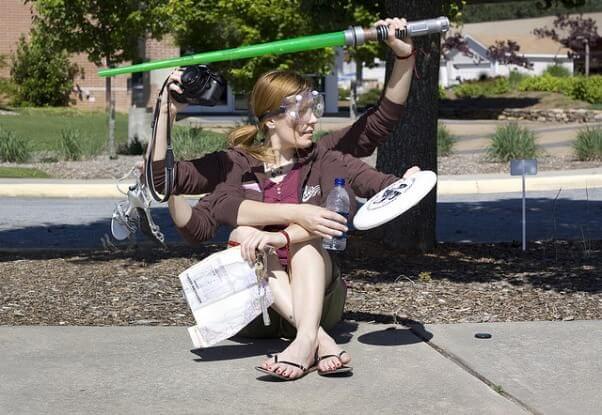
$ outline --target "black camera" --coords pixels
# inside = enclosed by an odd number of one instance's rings
[[[180,86],[184,92],[180,94],[171,90],[172,97],[177,101],[181,103],[186,103],[194,105],[214,106],[222,96],[225,86],[225,81],[220,75],[212,71],[205,65],[186,66],[181,78]]]

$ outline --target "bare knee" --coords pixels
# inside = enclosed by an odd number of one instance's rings
[[[328,284],[332,277],[331,273],[332,265],[330,255],[322,246],[321,239],[314,239],[312,240],[292,245],[290,249],[291,262],[298,266],[291,269],[295,272],[300,264],[303,264],[303,268],[306,269],[312,265],[316,265],[324,270],[324,275]]]
[[[293,244],[290,247],[290,254],[294,256],[296,254],[300,252],[311,252],[320,253],[322,252],[321,239],[313,239],[310,240]]]

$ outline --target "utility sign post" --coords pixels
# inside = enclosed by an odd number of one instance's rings
[[[521,159],[519,160],[511,160],[511,173],[510,171],[511,176],[522,176],[522,250],[526,252],[526,184],[525,175],[537,175],[537,159],[525,160]]]

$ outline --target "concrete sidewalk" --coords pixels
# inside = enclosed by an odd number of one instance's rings
[[[416,326],[415,333],[406,328],[365,323],[345,322],[338,328],[337,341],[353,355],[354,375],[330,380],[313,373],[296,382],[270,382],[252,368],[263,359],[263,353],[283,350],[285,343],[279,340],[226,341],[212,348],[189,353],[190,341],[184,327],[0,327],[0,414],[139,414],[240,414],[304,413],[359,414],[377,413],[390,414],[597,414],[602,404],[598,388],[602,380],[602,322],[596,321],[505,323]],[[475,332],[490,332],[494,337],[486,340],[474,339]]]
[[[124,198],[123,194],[118,191],[115,180],[69,180],[47,179],[0,179],[0,197],[70,198]],[[439,176],[437,190],[439,195],[486,194],[516,192],[522,192],[522,186],[520,177],[513,177],[508,174],[491,174],[469,175]],[[546,191],[562,189],[574,189],[597,188],[602,187],[602,167],[590,169],[539,172],[537,176],[528,176],[527,181],[527,191]],[[122,182],[119,187],[125,191],[132,182]],[[199,195],[191,195],[190,198],[198,199]]]

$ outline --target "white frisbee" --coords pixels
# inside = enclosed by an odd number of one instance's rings
[[[359,209],[354,218],[353,223],[355,228],[359,230],[366,230],[374,228],[392,220],[405,212],[417,204],[430,192],[437,182],[437,175],[431,171],[420,171],[405,179],[401,179],[382,190],[371,198]]]

